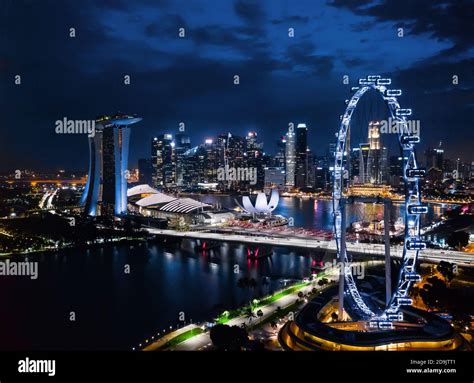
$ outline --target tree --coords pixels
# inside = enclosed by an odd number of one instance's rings
[[[248,341],[248,335],[245,329],[237,326],[231,326],[220,324],[218,324],[211,328],[210,333],[210,337],[213,344],[215,346],[220,350],[227,351],[237,351],[241,349]]]
[[[431,277],[427,279],[428,283],[424,284],[422,289],[420,289],[420,295],[423,301],[426,306],[433,310],[446,310],[449,302],[450,297],[449,290],[446,285],[445,282],[437,277]]]
[[[469,235],[467,232],[463,231],[456,231],[451,233],[447,240],[448,245],[453,248],[455,248],[459,250],[467,245],[469,241]]]
[[[327,278],[323,278],[318,281],[318,285],[322,287],[323,286],[329,283],[328,279]]]
[[[247,307],[245,311],[245,316],[251,323],[252,319],[257,317],[255,313],[254,312],[251,307]]]
[[[454,277],[455,271],[455,265],[451,263],[442,260],[436,268],[446,279],[449,283]]]
[[[264,314],[262,310],[260,308],[257,312],[257,316],[260,317],[262,317]]]
[[[304,296],[304,293],[301,291],[299,293],[298,291],[298,296],[301,300]]]

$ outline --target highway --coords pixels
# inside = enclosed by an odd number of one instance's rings
[[[282,246],[302,248],[308,248],[321,251],[336,252],[336,244],[334,240],[315,239],[302,236],[288,236],[276,235],[255,231],[244,234],[240,228],[238,235],[229,231],[222,233],[212,232],[208,230],[192,231],[180,231],[164,229],[148,228],[144,229],[150,233],[157,236],[187,238],[216,241],[237,242],[246,243],[254,245],[261,244],[261,245]],[[474,253],[447,250],[431,249],[420,251],[419,260],[431,263],[438,263],[443,260],[455,263],[460,266],[469,267],[474,267]],[[352,254],[357,255],[384,256],[384,244],[370,244],[366,243],[346,242],[347,250]],[[397,258],[401,258],[403,249],[401,246],[391,246],[391,256]]]

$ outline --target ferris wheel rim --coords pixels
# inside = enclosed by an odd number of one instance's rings
[[[415,178],[412,169],[419,169],[416,162],[415,144],[419,142],[419,138],[408,135],[407,124],[406,116],[411,114],[411,109],[401,109],[397,97],[401,95],[401,90],[390,90],[385,86],[391,84],[391,79],[383,79],[379,76],[368,76],[367,79],[358,80],[361,87],[352,88],[356,91],[348,102],[338,130],[334,167],[333,194],[333,225],[336,244],[337,258],[344,260],[345,267],[343,271],[345,286],[344,292],[347,290],[364,318],[375,321],[390,321],[390,318],[399,318],[400,307],[405,304],[410,304],[408,293],[412,283],[411,277],[415,271],[419,250],[409,248],[408,240],[420,243],[420,215],[408,210],[411,205],[421,206],[421,199],[419,179],[418,174]],[[347,248],[345,254],[341,254],[341,236],[346,234],[342,232],[342,210],[344,176],[345,168],[344,156],[348,156],[345,150],[352,115],[357,106],[360,99],[370,89],[376,90],[382,97],[389,110],[390,117],[395,119],[402,128],[398,134],[398,142],[402,153],[404,186],[405,194],[404,205],[405,209],[404,220],[405,226],[401,266],[396,286],[386,307],[378,314],[369,308],[362,297],[354,280],[351,266],[352,262],[348,257]]]

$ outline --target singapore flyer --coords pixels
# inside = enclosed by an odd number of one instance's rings
[[[334,170],[333,193],[334,230],[338,257],[341,263],[344,276],[340,281],[340,287],[349,299],[349,303],[362,318],[371,321],[371,325],[383,328],[392,328],[392,321],[404,319],[399,307],[413,304],[408,294],[412,283],[420,280],[420,275],[416,273],[415,267],[419,251],[425,249],[426,245],[420,238],[420,215],[428,211],[427,207],[421,204],[420,184],[419,179],[425,175],[425,169],[419,168],[416,160],[415,145],[420,142],[420,137],[411,133],[406,118],[412,114],[412,109],[402,108],[396,98],[403,94],[401,89],[390,89],[386,86],[391,85],[391,79],[375,75],[359,80],[359,87],[352,88],[355,93],[348,102],[346,110],[342,117],[337,137]],[[371,89],[377,91],[383,99],[388,108],[391,119],[396,122],[398,129],[398,140],[403,160],[403,175],[405,188],[404,243],[402,258],[402,265],[399,273],[397,285],[386,306],[382,311],[365,302],[358,289],[351,271],[351,257],[346,248],[345,241],[345,210],[344,206],[348,199],[343,194],[345,173],[347,174],[346,144],[349,134],[351,119],[360,99]]]

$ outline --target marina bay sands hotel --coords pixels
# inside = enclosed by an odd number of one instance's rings
[[[102,116],[95,120],[95,134],[89,137],[89,146],[90,158],[87,182],[80,202],[85,214],[93,216],[100,215],[119,215],[127,211],[127,174],[130,134],[130,126],[142,120],[142,118],[129,115],[118,114],[113,116]]]

